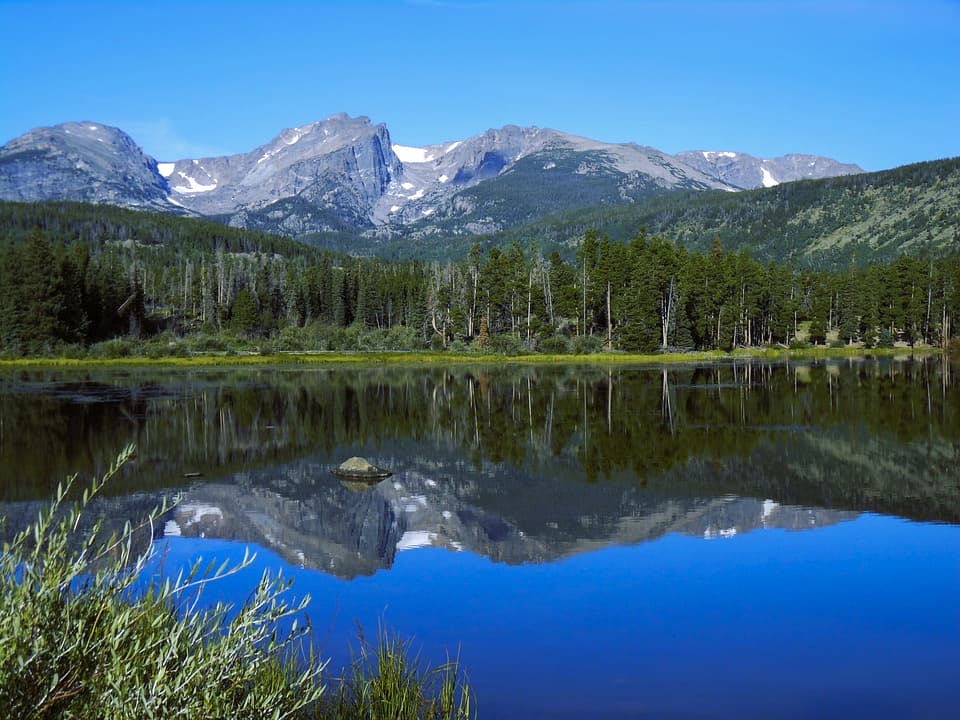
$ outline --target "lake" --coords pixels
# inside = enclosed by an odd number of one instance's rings
[[[382,625],[412,638],[426,660],[458,653],[478,695],[481,718],[943,718],[960,713],[960,471],[960,366],[929,357],[647,367],[513,366],[0,371],[0,511],[8,515],[7,533],[29,521],[66,474],[100,474],[127,442],[138,451],[95,506],[111,527],[144,515],[164,498],[179,497],[179,504],[159,519],[156,569],[171,573],[197,559],[239,559],[247,547],[258,553],[251,569],[208,588],[206,599],[242,601],[265,568],[294,579],[293,593],[309,593],[315,637],[335,669],[348,660],[359,629],[369,637]],[[329,470],[355,454],[395,473],[378,484],[340,482]]]

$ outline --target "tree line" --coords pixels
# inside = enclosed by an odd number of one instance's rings
[[[429,263],[351,257],[268,236],[190,220],[162,217],[164,232],[108,210],[94,233],[88,221],[7,225],[0,246],[0,343],[7,354],[52,353],[65,346],[86,346],[117,337],[148,338],[163,333],[176,337],[227,331],[250,340],[284,339],[303,349],[326,343],[340,330],[341,347],[369,332],[380,333],[402,349],[479,347],[499,351],[615,350],[645,352],[669,349],[721,349],[797,343],[861,343],[869,347],[901,341],[945,346],[955,335],[953,319],[960,307],[960,253],[934,261],[903,256],[892,262],[828,273],[754,260],[746,251],[729,252],[717,241],[708,253],[693,252],[641,230],[629,243],[615,242],[589,229],[575,253],[565,258],[557,250],[546,256],[515,244],[483,251],[478,244],[461,260]]]

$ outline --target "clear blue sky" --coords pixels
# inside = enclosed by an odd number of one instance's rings
[[[72,120],[93,120],[121,127],[159,160],[248,151],[287,128],[343,112],[386,123],[396,144],[418,145],[459,139],[507,124],[546,126],[610,142],[632,141],[672,152],[689,149],[738,150],[761,156],[810,151],[875,170],[921,160],[960,155],[960,0],[626,0],[574,1],[427,0],[273,3],[96,3],[0,2],[0,144],[34,127]]]

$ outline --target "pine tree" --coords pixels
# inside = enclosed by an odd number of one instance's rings
[[[17,288],[14,292],[14,309],[12,334],[23,348],[30,352],[49,351],[54,343],[64,336],[61,319],[65,311],[66,301],[62,287],[61,267],[47,238],[39,230],[31,233],[23,250],[19,266],[16,270]]]
[[[847,278],[841,288],[839,311],[840,315],[839,334],[841,341],[851,345],[858,337],[860,321],[857,309],[855,279],[851,273]]]
[[[486,316],[482,316],[480,322],[480,326],[478,335],[476,339],[476,343],[479,348],[484,349],[489,345],[490,337]]]
[[[249,336],[256,334],[259,328],[259,319],[254,296],[250,291],[245,288],[238,292],[230,308],[230,325],[237,332]]]

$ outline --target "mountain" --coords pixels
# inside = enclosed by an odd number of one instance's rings
[[[570,256],[589,227],[617,241],[630,241],[642,227],[697,252],[707,252],[718,238],[726,250],[744,249],[763,262],[795,262],[804,267],[832,270],[849,268],[851,263],[862,264],[891,261],[900,255],[940,254],[960,249],[960,157],[914,164],[878,172],[785,183],[771,187],[739,192],[678,192],[662,194],[629,205],[576,208],[546,216],[504,232],[464,238],[447,238],[442,246],[428,238],[412,238],[399,242],[372,242],[362,238],[353,240],[350,251],[375,253],[391,258],[464,256],[474,242],[490,246],[519,242],[522,246],[558,250]],[[329,242],[325,247],[344,249],[345,245]]]
[[[123,131],[93,122],[71,123],[33,130],[0,148],[0,200],[75,200],[204,216],[232,226],[302,237],[324,233],[366,233],[373,237],[451,235],[497,232],[570,208],[627,205],[677,190],[737,190],[749,182],[749,167],[726,174],[706,161],[708,155],[674,156],[641,145],[604,143],[548,129],[507,126],[466,139],[421,147],[394,144],[385,125],[340,114],[315,123],[285,130],[271,141],[247,153],[159,162],[147,156]],[[851,167],[820,158],[811,159],[818,172],[846,172]],[[800,176],[784,158],[771,162],[778,179]]]
[[[167,182],[159,175],[157,163],[143,152],[130,136],[115,128],[88,121],[32,130],[0,148],[0,198],[10,200],[58,200],[63,199],[120,205],[128,207],[176,211],[168,201]]]
[[[714,179],[741,189],[753,189],[763,187],[773,187],[782,183],[805,179],[815,179],[863,173],[863,169],[854,164],[846,164],[827,158],[803,154],[790,154],[778,158],[762,159],[743,153],[724,151],[687,151],[679,153],[676,157]]]
[[[313,233],[366,230],[394,231],[412,225],[430,232],[451,231],[459,234],[500,230],[567,207],[627,202],[673,189],[713,189],[730,187],[652,148],[602,143],[546,129],[508,126],[463,140],[421,147],[392,144],[385,125],[372,125],[368,118],[337,115],[316,124],[286,130],[269,143],[245,155],[161,163],[159,169],[171,183],[171,201],[202,215],[216,216],[229,224],[301,236]]]
[[[314,124],[285,130],[270,142],[244,154],[160,163],[158,169],[170,184],[170,201],[201,215],[220,217],[237,226],[246,226],[245,215],[263,210],[272,215],[276,230],[292,235],[342,227],[365,228],[373,225],[375,207],[393,181],[402,174],[402,165],[391,149],[390,137],[384,124],[372,125],[367,117],[353,118],[340,114]],[[295,198],[294,212],[284,212],[284,202]]]
[[[653,148],[603,143],[547,129],[507,126],[460,142],[425,148],[394,147],[401,157],[409,182],[402,184],[412,195],[397,194],[398,203],[390,208],[405,224],[422,222],[428,217],[433,224],[438,218],[457,219],[468,232],[493,225],[514,224],[518,214],[504,216],[506,203],[526,203],[528,215],[542,208],[551,211],[565,206],[631,202],[638,197],[674,189],[713,189],[727,186]]]
[[[457,144],[441,158],[405,164],[406,171],[422,183],[424,196],[399,209],[408,235],[489,233],[504,230],[571,207],[628,204],[674,190],[734,189],[653,148],[629,144],[611,145],[550,130],[508,127]]]

